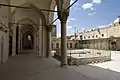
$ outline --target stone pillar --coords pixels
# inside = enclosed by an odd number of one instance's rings
[[[66,21],[63,21],[62,19],[61,24],[61,66],[66,66],[67,64],[67,43],[66,30]]]
[[[16,26],[13,26],[13,33],[12,46],[12,56],[15,56],[16,54]]]
[[[17,24],[16,31],[16,54],[18,54],[19,44],[19,26]]]
[[[38,29],[36,36],[36,52],[39,57],[39,31]]]
[[[67,32],[66,28],[66,24],[69,13],[68,11],[62,11],[60,14],[61,28],[61,67],[63,67],[67,66],[67,33],[65,32]],[[58,16],[59,16],[59,15],[58,14]]]
[[[22,35],[21,37],[21,41],[20,39],[21,43],[20,45],[21,45],[20,51],[21,50],[22,52]]]
[[[51,57],[51,49],[52,51],[51,46],[51,36],[52,26],[49,26],[48,29],[48,50],[46,58],[47,56],[47,58]]]

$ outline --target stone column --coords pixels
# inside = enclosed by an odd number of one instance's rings
[[[13,26],[13,33],[12,46],[12,56],[15,56],[16,54],[16,26]]]
[[[21,43],[20,45],[21,45],[20,51],[21,50],[22,52],[22,34],[21,36],[21,41],[20,39]]]
[[[51,49],[52,51],[51,46],[51,36],[52,26],[49,26],[48,29],[48,50],[46,58],[47,56],[47,58],[51,57]]]
[[[62,11],[60,15],[61,27],[61,67],[66,67],[67,65],[67,35],[66,31],[67,33],[66,28],[66,24],[69,13],[68,11],[63,11],[63,13]]]
[[[66,66],[67,64],[67,44],[66,46],[67,42],[66,31],[66,21],[62,20],[61,23],[61,66]]]
[[[39,31],[38,29],[36,36],[36,52],[39,57]]]
[[[16,31],[16,54],[18,54],[19,44],[19,26],[17,24]]]

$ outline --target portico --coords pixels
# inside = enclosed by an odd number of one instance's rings
[[[37,54],[38,55],[43,57],[47,57],[47,58],[51,57],[51,40],[52,26],[54,22],[53,18],[54,14],[54,12],[57,12],[58,14],[58,19],[60,20],[61,24],[61,61],[61,66],[66,66],[67,64],[67,58],[66,54],[67,48],[66,26],[66,22],[69,15],[69,8],[68,8],[70,4],[70,0],[43,0],[45,1],[39,0],[34,0],[36,1],[30,0],[22,0],[18,1],[14,0],[9,0],[5,2],[7,3],[3,3],[2,7],[3,6],[5,6],[7,11],[9,12],[4,12],[7,13],[8,18],[6,23],[8,23],[9,24],[5,24],[8,28],[8,35],[10,36],[5,36],[9,38],[9,43],[8,41],[5,43],[9,44],[9,48],[8,49],[9,53],[4,53],[6,56],[6,58],[1,58],[7,60],[8,60],[8,54],[14,56],[18,54],[19,54],[25,50],[31,50]],[[54,11],[55,7],[56,5],[57,7],[57,11]]]

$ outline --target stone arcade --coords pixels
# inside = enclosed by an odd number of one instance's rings
[[[70,5],[70,0],[1,0],[0,4],[5,4],[0,7],[0,14],[1,18],[0,19],[1,24],[0,25],[0,63],[3,63],[7,61],[9,57],[8,55],[10,55],[14,56],[23,52],[27,50],[29,50],[37,55],[45,57],[50,57],[51,55],[51,35],[52,27],[54,26],[52,22],[53,20],[54,13],[53,11],[57,5],[58,17],[61,22],[61,27],[62,31],[61,32],[62,38],[61,42],[62,50],[61,62],[61,66],[66,66],[67,64],[66,53],[67,49],[66,42],[67,41],[66,36],[66,23],[69,13],[69,8],[68,10],[64,10]],[[63,12],[60,12],[61,11]]]

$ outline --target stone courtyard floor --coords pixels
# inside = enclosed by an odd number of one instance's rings
[[[82,74],[91,78],[93,78],[99,80],[120,80],[120,51],[111,51],[111,57],[112,61],[105,62],[96,64],[85,65],[81,65],[77,67],[75,66],[71,68],[73,68],[78,72],[82,73]]]
[[[8,61],[5,64],[1,65],[0,66],[0,80],[120,80],[120,51],[113,51],[112,54],[112,61],[103,63],[94,64],[86,65],[74,66],[70,66],[67,68],[62,68],[58,65],[60,65],[59,61],[58,61],[53,58],[44,58],[37,56],[33,54],[23,54],[12,57],[10,57]]]
[[[0,80],[96,80],[94,79],[93,79],[82,74],[78,71],[74,70],[74,68],[73,67],[63,68],[59,67],[59,62],[56,60],[52,58],[45,58],[39,57],[35,55],[31,54],[20,54],[22,55],[13,56],[15,57],[10,57],[8,61],[2,65],[0,65]]]

